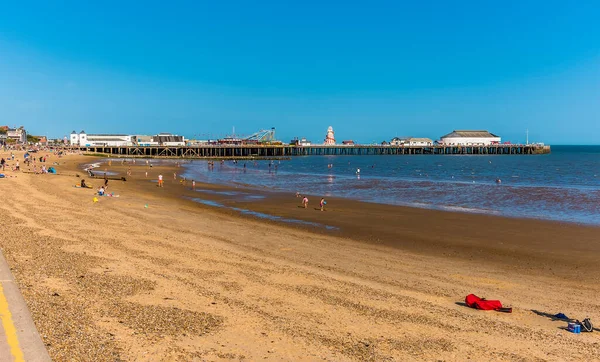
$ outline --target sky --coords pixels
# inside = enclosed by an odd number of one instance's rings
[[[437,138],[456,129],[485,129],[501,136],[503,141],[524,142],[527,128],[530,141],[552,144],[600,144],[600,2],[596,1],[412,1],[182,1],[108,2],[70,1],[25,1],[4,3],[0,15],[0,124],[25,126],[31,134],[62,137],[74,130],[90,133],[152,134],[169,132],[203,140],[232,134],[246,135],[275,126],[277,138],[288,142],[292,137],[305,137],[317,144],[323,141],[328,126],[333,126],[338,141],[351,139],[363,143],[380,142],[398,136]]]

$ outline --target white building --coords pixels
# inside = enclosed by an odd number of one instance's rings
[[[132,136],[128,135],[118,134],[86,134],[85,131],[81,131],[79,134],[73,131],[70,136],[70,145],[75,146],[90,147],[101,146],[114,147],[131,146],[133,145]]]
[[[476,146],[482,146],[496,144],[500,144],[501,140],[499,136],[493,134],[487,131],[457,130],[453,131],[453,132],[441,137],[440,143],[444,145]]]
[[[433,145],[433,141],[431,139],[427,138],[410,138],[409,141],[409,146],[431,146]]]
[[[325,145],[335,145],[336,143],[334,136],[334,132],[332,126],[329,126],[327,132],[324,142]]]
[[[157,143],[162,146],[185,146],[185,140],[184,136],[175,135],[168,133],[160,133],[160,134],[153,136],[152,141]]]
[[[22,126],[18,128],[9,128],[8,127],[6,136],[7,140],[10,139],[14,140],[16,144],[23,144],[27,143],[27,133],[24,128]]]
[[[160,144],[156,141],[154,141],[153,136],[143,135],[135,135],[137,136],[132,136],[132,141],[134,145],[141,146],[141,147],[148,146],[157,146]]]
[[[433,141],[431,139],[427,138],[403,137],[404,138],[396,137],[391,140],[390,145],[393,146],[431,146],[433,145]]]

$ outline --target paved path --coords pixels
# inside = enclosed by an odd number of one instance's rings
[[[2,253],[0,251],[0,361],[12,361],[19,362],[23,361],[42,362],[51,361],[46,349],[33,321],[26,304],[13,278],[9,267]]]

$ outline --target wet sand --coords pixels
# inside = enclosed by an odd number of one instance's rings
[[[598,228],[567,224],[425,210],[330,199],[325,212],[314,210],[320,198],[310,195],[310,209],[299,208],[300,201],[291,194],[276,194],[265,191],[196,184],[203,192],[189,190],[172,177],[177,167],[146,167],[138,162],[136,166],[111,165],[110,171],[125,173],[130,166],[134,175],[126,181],[109,181],[109,190],[120,197],[103,197],[93,204],[94,191],[72,187],[80,180],[74,176],[21,174],[0,181],[0,216],[5,226],[1,244],[50,353],[55,360],[324,360],[529,360],[600,359],[600,335],[574,335],[560,329],[567,324],[544,315],[562,312],[574,318],[600,320],[599,246]],[[262,220],[225,208],[217,208],[190,201],[192,197],[296,220],[313,222],[338,229]],[[476,311],[459,304],[469,292],[499,300],[514,308],[513,314]],[[60,173],[74,175],[86,157],[66,156],[57,167]],[[161,171],[165,177],[164,189],[151,182]],[[265,197],[249,199],[216,191]],[[93,186],[100,186],[102,180],[88,180]]]

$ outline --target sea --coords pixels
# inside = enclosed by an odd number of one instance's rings
[[[398,155],[376,156],[308,156],[276,161],[256,160],[215,162],[213,167],[209,167],[207,161],[194,160],[183,164],[185,168],[184,177],[201,182],[261,188],[269,190],[313,195],[317,197],[337,197],[368,202],[461,212],[499,215],[518,218],[532,218],[593,225],[600,225],[600,146],[552,146],[552,153],[545,155]]]

